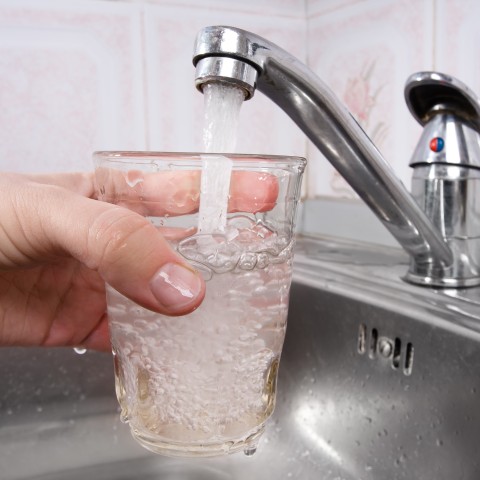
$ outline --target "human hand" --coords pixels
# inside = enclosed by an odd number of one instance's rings
[[[0,184],[0,345],[82,346],[91,349],[106,350],[110,349],[104,286],[106,282],[123,294],[148,309],[171,316],[187,314],[199,306],[205,294],[205,285],[200,275],[189,266],[184,259],[172,250],[160,232],[142,215],[121,206],[94,200],[93,174],[73,174],[43,175],[1,174]],[[232,181],[231,210],[259,211],[270,209],[275,202],[278,190],[275,182],[265,182],[265,178],[237,175]],[[170,196],[188,193],[191,200],[188,210],[193,211],[198,208],[199,179],[191,178],[187,181],[169,182],[169,187],[157,185],[154,192]],[[184,211],[171,214],[188,213]]]

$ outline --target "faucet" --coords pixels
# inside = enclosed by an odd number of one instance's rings
[[[347,109],[318,76],[296,58],[273,43],[251,32],[228,26],[212,26],[201,29],[196,40],[193,59],[196,70],[195,84],[200,91],[207,82],[222,82],[236,85],[244,90],[246,100],[252,98],[257,88],[286,112],[370,208],[410,256],[410,264],[404,280],[419,285],[443,288],[456,288],[480,285],[480,206],[476,196],[480,189],[476,188],[480,177],[480,104],[473,93],[458,80],[433,72],[421,72],[410,77],[405,88],[406,100],[412,114],[426,128],[410,164],[414,167],[412,195],[403,185],[375,146]]]

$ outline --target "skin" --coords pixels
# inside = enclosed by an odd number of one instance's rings
[[[205,295],[205,286],[199,275],[169,247],[164,235],[142,216],[147,213],[144,206],[133,207],[132,198],[125,197],[116,205],[96,200],[93,173],[75,173],[52,175],[35,175],[1,174],[0,182],[0,346],[82,346],[89,349],[110,350],[104,283],[107,282],[123,294],[148,309],[171,316],[188,314],[199,306]],[[198,207],[199,176],[186,172],[174,179],[160,176],[142,179],[137,188],[142,189],[142,198],[168,206],[171,199],[188,198],[188,202],[179,210],[178,201],[171,201],[164,214],[179,215],[195,211]],[[230,211],[264,211],[273,208],[279,190],[275,178],[236,172],[232,179]],[[159,301],[158,289],[152,287],[152,281],[165,264],[181,265],[197,281],[198,289],[190,300],[175,304]],[[118,189],[125,182],[118,182]]]

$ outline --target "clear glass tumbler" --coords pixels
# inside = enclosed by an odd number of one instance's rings
[[[188,153],[96,152],[94,156],[97,199],[131,209],[147,217],[164,235],[172,247],[186,258],[203,276],[206,282],[206,296],[200,307],[188,315],[177,317],[164,316],[142,308],[107,285],[107,303],[115,370],[116,390],[123,420],[129,424],[133,435],[143,446],[157,453],[174,456],[211,456],[242,451],[253,453],[267,421],[274,409],[278,366],[285,335],[294,241],[294,221],[305,160],[299,157],[227,155],[231,168],[228,209],[224,224],[212,232],[199,229],[199,206],[202,164],[211,157],[218,159],[218,155]]]

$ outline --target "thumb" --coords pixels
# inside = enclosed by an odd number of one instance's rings
[[[67,233],[65,222],[56,221],[57,241],[72,255],[90,268],[98,271],[105,281],[121,293],[145,307],[169,315],[183,315],[195,309],[201,302],[205,294],[205,285],[200,275],[172,250],[165,239],[153,225],[143,217],[124,208],[80,197],[76,208],[75,225],[71,225]]]
[[[182,315],[193,311],[201,302],[205,294],[205,284],[199,273],[187,264],[183,258],[173,251],[163,236],[148,220],[136,213],[124,208],[88,198],[60,187],[36,184],[34,194],[28,195],[30,207],[35,202],[37,215],[35,220],[23,228],[37,228],[29,238],[35,238],[36,245],[43,245],[44,252],[49,256],[54,252],[68,254],[99,273],[105,281],[118,291],[146,308],[168,315]]]

